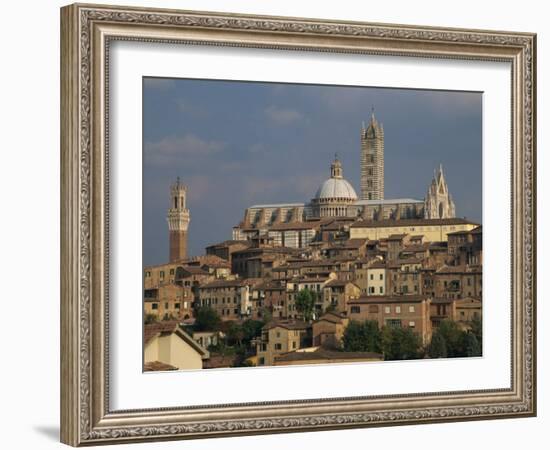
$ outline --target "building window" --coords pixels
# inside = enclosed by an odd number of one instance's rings
[[[391,312],[391,310],[389,306],[386,306],[385,308],[385,312],[386,314],[390,314]]]
[[[387,319],[386,321],[386,325],[391,328],[400,328],[401,326],[401,320],[399,319]]]
[[[265,365],[265,358],[263,357],[259,357],[258,360],[258,365]]]
[[[163,280],[165,275],[164,271],[160,271],[160,279]]]
[[[170,275],[174,275],[175,271],[173,268],[171,269],[170,270]]]
[[[382,294],[383,294],[384,290],[382,286],[380,286],[379,289],[379,293]]]
[[[415,308],[412,304],[410,307],[409,305],[409,313],[413,313],[415,312]]]
[[[374,275],[372,274],[370,274],[370,280],[373,280],[374,279]]]
[[[351,312],[352,314],[356,314],[360,313],[360,306],[352,306],[351,308]]]
[[[274,346],[275,350],[282,350],[282,344],[280,343],[276,343]]]
[[[379,277],[380,280],[383,280],[384,277],[383,274],[380,274]]]
[[[409,327],[414,328],[415,326],[415,322],[413,321],[409,321]]]
[[[158,305],[157,303],[153,303],[152,305],[152,309],[154,310],[158,310]]]
[[[296,345],[297,346],[295,341],[293,341],[292,344],[292,348],[295,349],[296,349]]]
[[[401,312],[401,306],[396,306],[395,308],[395,312],[398,314],[402,313]]]
[[[165,302],[165,309],[168,309],[169,307],[169,303],[167,302]]]
[[[145,276],[147,277],[151,277],[151,272],[150,271],[146,271]]]
[[[181,304],[179,303],[175,303],[175,309],[180,309]]]

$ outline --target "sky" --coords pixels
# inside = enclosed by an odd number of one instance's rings
[[[442,164],[458,215],[482,223],[482,94],[477,92],[444,91],[186,79],[143,78],[143,256],[145,265],[160,264],[168,261],[168,230],[166,216],[170,200],[169,186],[179,177],[188,188],[187,206],[190,210],[191,220],[188,235],[189,256],[205,254],[205,246],[231,238],[232,228],[243,219],[245,208],[254,204],[293,202],[309,202],[322,182],[330,176],[330,166],[336,152],[343,165],[344,176],[359,194],[360,164],[360,132],[362,121],[368,122],[373,108],[377,120],[383,124],[385,135],[385,198],[408,197],[423,199],[436,168]]]

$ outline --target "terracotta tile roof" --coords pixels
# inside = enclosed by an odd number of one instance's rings
[[[228,280],[224,279],[219,279],[221,280],[217,280],[207,283],[206,283],[200,286],[199,287],[200,290],[212,288],[236,287],[240,287],[243,286],[243,280],[241,279]]]
[[[321,347],[314,351],[295,351],[274,357],[276,362],[306,361],[317,360],[345,360],[354,359],[359,361],[364,360],[382,360],[384,355],[372,352],[355,352],[333,351],[325,349]]]
[[[333,247],[333,248],[350,249],[357,249],[365,245],[367,241],[367,239],[357,238],[353,238],[355,239],[349,239]]]
[[[249,241],[239,240],[225,240],[225,241],[208,245],[206,248],[210,248],[223,247],[234,245],[240,245],[249,246],[251,245]]]
[[[165,371],[178,370],[178,368],[169,364],[164,363],[159,361],[150,361],[152,362],[148,362],[144,363],[144,365],[143,369],[145,372],[154,371]]]
[[[348,284],[354,284],[350,281],[344,281],[336,279],[334,279],[329,281],[324,285],[327,287],[344,287]]]
[[[286,287],[281,283],[277,281],[269,280],[254,286],[255,290],[286,290]]]
[[[207,271],[206,271],[200,267],[194,266],[184,266],[183,269],[185,271],[192,275],[209,275],[211,274]]]
[[[317,322],[324,321],[337,324],[342,324],[343,322],[346,318],[346,316],[336,312],[329,312],[327,313],[326,313],[317,320]]]
[[[357,304],[370,304],[393,303],[419,303],[426,300],[430,298],[429,296],[419,295],[411,295],[389,296],[371,296],[363,295],[356,299],[352,299],[348,301],[348,305]]]
[[[311,326],[307,323],[302,321],[296,320],[273,320],[265,325],[262,329],[267,330],[278,327],[284,328],[290,330],[306,330]]]
[[[453,266],[444,265],[439,268],[436,271],[437,274],[464,274],[481,273],[482,271],[481,267],[477,266],[465,266],[467,265]]]
[[[150,324],[144,325],[144,343],[146,344],[151,341],[152,338],[160,334],[171,333],[175,331],[178,327],[178,321],[160,321],[162,322],[157,322]]]
[[[386,268],[386,264],[385,262],[378,259],[377,259],[368,264],[368,269],[379,269]]]
[[[424,252],[428,250],[430,246],[430,245],[428,242],[421,244],[415,244],[406,246],[403,250],[403,252]]]
[[[401,234],[393,234],[387,237],[387,241],[400,241],[404,239],[407,235],[408,234],[403,233]]]
[[[235,364],[237,357],[236,355],[214,355],[203,361],[203,369],[226,368],[231,367]]]

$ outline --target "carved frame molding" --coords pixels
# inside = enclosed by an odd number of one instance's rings
[[[61,288],[62,294],[61,429],[62,441],[71,445],[102,444],[144,440],[176,439],[389,425],[526,416],[536,415],[535,265],[536,257],[535,125],[536,38],[534,34],[318,20],[76,4],[61,9],[61,123],[62,211]],[[509,61],[512,67],[512,244],[512,385],[510,389],[313,400],[130,411],[110,411],[108,394],[108,217],[108,76],[109,44],[114,40],[126,40],[293,50],[413,56],[417,57]]]

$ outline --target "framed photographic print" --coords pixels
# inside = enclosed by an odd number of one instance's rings
[[[536,35],[528,33],[437,28],[78,4],[61,9],[62,313],[62,441],[73,446],[114,443],[530,416],[536,415],[535,282]]]

